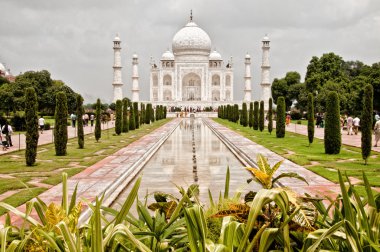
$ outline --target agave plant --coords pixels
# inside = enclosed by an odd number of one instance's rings
[[[275,164],[271,167],[269,163],[267,158],[260,154],[258,154],[257,157],[257,168],[250,167],[246,167],[247,170],[250,171],[253,176],[253,178],[247,180],[247,183],[249,183],[254,179],[262,185],[264,189],[269,189],[273,188],[273,186],[279,179],[287,177],[290,178],[295,178],[303,181],[307,184],[309,183],[303,177],[296,173],[292,172],[288,172],[279,174],[278,176],[274,177],[275,172],[278,170],[283,162],[283,160],[280,161]]]

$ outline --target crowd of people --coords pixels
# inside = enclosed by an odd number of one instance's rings
[[[82,116],[83,124],[83,126],[87,127],[90,121],[91,128],[92,127],[94,126],[94,122],[95,118],[94,114],[89,115],[87,113]],[[72,113],[70,116],[71,122],[72,127],[76,127],[77,116],[76,115]]]

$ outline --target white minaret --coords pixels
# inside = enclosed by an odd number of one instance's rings
[[[114,102],[116,102],[116,100],[121,100],[123,99],[122,88],[123,84],[122,81],[122,77],[121,68],[122,70],[121,61],[121,45],[120,47],[121,41],[119,37],[119,34],[116,34],[116,36],[114,39],[114,48],[113,46],[114,52],[114,63],[113,67],[114,71],[113,78],[113,84],[112,82],[114,94],[113,101]]]
[[[139,87],[138,78],[139,80],[138,71],[138,58],[137,54],[135,54],[133,55],[132,64],[132,101],[135,102],[139,102]]]
[[[262,51],[262,64],[261,69],[262,67],[261,77],[261,81],[262,93],[261,98],[264,102],[264,110],[268,112],[269,105],[268,107],[269,102],[269,98],[271,98],[272,97],[271,92],[270,73],[269,54],[270,44],[269,46],[270,41],[267,35],[266,34],[262,41],[263,45],[262,46],[263,53]]]
[[[245,82],[244,97],[244,102],[249,103],[251,102],[251,56],[247,53],[245,57],[245,74],[244,78]]]

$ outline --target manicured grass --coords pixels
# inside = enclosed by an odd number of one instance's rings
[[[70,176],[77,174],[87,167],[92,165],[147,134],[171,120],[172,119],[165,119],[156,122],[150,125],[142,125],[139,129],[122,134],[118,136],[114,134],[115,129],[103,130],[101,139],[97,143],[93,134],[85,135],[85,149],[78,149],[77,138],[69,139],[67,147],[67,156],[56,156],[55,151],[54,144],[47,144],[38,147],[38,152],[36,165],[29,167],[25,165],[25,150],[5,154],[0,156],[0,174],[10,175],[16,178],[0,178],[0,194],[8,191],[28,187],[30,188],[35,187],[27,182],[31,180],[37,180],[45,184],[55,185],[61,182],[62,178],[61,173],[66,172]],[[30,199],[36,196],[28,190],[23,190],[18,193],[18,197],[23,200],[11,200],[11,205],[17,206],[25,202]],[[42,193],[39,189],[43,188],[33,188],[33,192]]]
[[[31,199],[37,196],[48,189],[44,188],[27,188],[16,193],[9,197],[5,198],[2,202],[4,202],[13,206],[19,206],[25,203]],[[0,207],[0,215],[2,215],[8,211]]]
[[[368,161],[368,165],[365,165],[361,155],[361,149],[359,148],[343,145],[340,154],[334,155],[328,155],[324,153],[324,149],[323,140],[315,139],[313,143],[309,148],[307,136],[302,135],[289,132],[286,132],[285,138],[277,138],[273,131],[271,136],[266,129],[262,132],[253,130],[252,128],[245,127],[216,117],[215,121],[237,132],[247,138],[300,165],[304,166],[310,170],[334,182],[338,182],[338,175],[337,171],[340,170],[344,173],[346,172],[349,177],[354,177],[362,181],[362,171],[366,171],[365,172],[371,185],[375,187],[380,187],[380,153],[373,152]]]

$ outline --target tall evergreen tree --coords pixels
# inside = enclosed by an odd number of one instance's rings
[[[250,128],[253,127],[253,102],[250,102],[249,113],[249,119],[248,124]]]
[[[248,104],[244,103],[242,105],[242,110],[241,121],[240,119],[241,125],[243,125],[245,128],[248,124],[247,115],[247,105]]]
[[[66,94],[63,92],[58,92],[56,96],[55,120],[54,135],[55,151],[57,156],[63,156],[67,154],[67,142],[68,138],[67,125],[67,115],[68,117],[67,99]]]
[[[263,117],[265,117],[264,110],[264,101],[260,101],[259,116],[259,130],[262,131],[264,130],[264,122],[265,118]]]
[[[140,119],[140,123],[141,125],[145,123],[145,104],[141,103],[140,106],[141,106]]]
[[[129,103],[127,98],[125,98],[121,101],[123,101],[123,119],[122,128],[122,132],[124,132],[124,133],[129,131],[128,113],[128,105]]]
[[[362,156],[365,161],[366,165],[368,161],[368,157],[369,157],[371,153],[372,143],[372,134],[373,114],[372,116],[373,110],[373,93],[374,93],[372,85],[369,84],[365,86],[364,90],[363,105],[363,109],[361,117],[361,132],[362,130],[361,142]]]
[[[239,108],[238,104],[234,104],[234,121],[236,124],[239,120]]]
[[[285,136],[285,124],[286,110],[286,106],[284,97],[280,96],[277,100],[277,109],[276,128],[276,137],[279,138],[284,138]]]
[[[97,142],[98,142],[101,137],[101,103],[100,99],[97,99],[96,107],[95,122],[95,138]]]
[[[129,129],[131,130],[135,130],[136,128],[135,116],[135,112],[134,108],[133,103],[130,103],[130,107],[129,122]]]
[[[260,102],[256,101],[254,103],[254,109],[253,114],[254,112],[253,124],[253,128],[254,130],[258,130],[259,126],[259,103]]]
[[[153,107],[153,105],[150,113],[150,119],[153,124],[155,121],[155,111]]]
[[[145,122],[146,124],[150,124],[151,119],[150,119],[152,107],[152,104],[148,103],[146,109],[145,118]]]
[[[271,135],[271,133],[273,129],[273,109],[272,107],[273,103],[273,99],[271,98],[269,98],[269,102],[268,107],[269,105],[268,112],[268,131]]]
[[[324,137],[324,145],[326,154],[339,154],[341,146],[341,138],[340,115],[340,111],[339,98],[337,92],[332,91],[328,93],[326,104],[325,122]]]
[[[307,113],[308,123],[308,134],[309,146],[312,142],[313,144],[314,134],[314,127],[315,129],[314,120],[314,98],[312,93],[309,93],[308,96],[308,109]]]
[[[34,165],[36,159],[39,134],[38,131],[38,117],[37,113],[38,109],[38,102],[36,93],[34,88],[27,88],[25,91],[25,109],[26,131],[26,147],[25,152],[26,166],[30,166]]]
[[[157,121],[160,120],[160,110],[161,108],[159,104],[156,108],[156,119]]]
[[[116,112],[115,129],[115,133],[118,135],[120,135],[122,131],[122,102],[121,100],[117,100],[116,103]]]
[[[164,117],[166,120],[167,116],[167,108],[168,107],[164,106]]]
[[[85,148],[84,147],[84,135],[83,120],[82,120],[84,112],[83,104],[83,100],[82,96],[78,94],[77,97],[76,101],[77,109],[76,107],[77,123],[77,129],[78,143],[78,147],[81,149]]]
[[[134,102],[133,105],[134,114],[135,118],[135,129],[138,129],[140,124],[139,117],[138,102]]]

